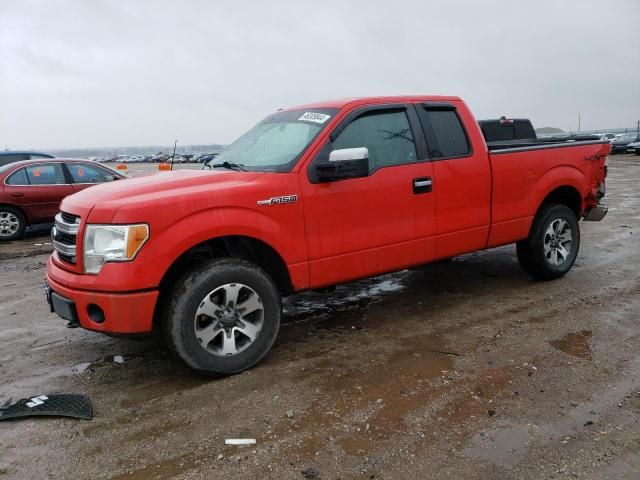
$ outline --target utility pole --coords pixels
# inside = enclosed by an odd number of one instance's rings
[[[171,159],[170,166],[170,170],[174,169],[173,168],[173,164],[175,156],[176,149],[177,143],[177,138],[174,143],[174,147],[173,152]]]
[[[578,133],[580,132],[581,128],[581,114],[578,114]]]

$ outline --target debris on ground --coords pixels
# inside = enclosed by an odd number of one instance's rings
[[[319,478],[319,474],[318,470],[313,467],[309,467],[301,471],[302,474],[305,478],[310,479],[314,479]]]
[[[224,445],[255,445],[256,443],[256,439],[244,438],[246,439],[225,439],[224,443],[226,444]]]
[[[0,409],[0,421],[33,416],[59,416],[91,420],[93,416],[92,406],[89,397],[85,395],[67,394],[53,394],[49,395],[39,395],[25,399],[22,399],[13,404],[9,404],[11,400],[7,401]]]

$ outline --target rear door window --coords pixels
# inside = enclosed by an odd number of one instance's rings
[[[32,165],[25,167],[27,177],[30,185],[43,185],[64,184],[66,183],[64,175],[60,165],[51,163],[53,164],[42,164]]]
[[[433,134],[429,143],[430,156],[433,158],[443,158],[467,156],[470,152],[470,146],[464,129],[455,109],[430,109],[426,108],[421,112],[421,117],[426,119],[432,128]]]

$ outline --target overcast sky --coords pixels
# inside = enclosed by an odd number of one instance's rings
[[[172,1],[36,1],[0,0],[0,147],[36,149],[75,147],[173,144],[228,143],[275,109],[328,98],[404,93],[458,95],[464,98],[478,117],[531,117],[535,125],[576,129],[580,112],[583,129],[633,126],[640,117],[640,1],[504,1],[377,1],[265,2],[176,0]]]

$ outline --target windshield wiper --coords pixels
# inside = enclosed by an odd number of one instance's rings
[[[209,164],[210,169],[211,168],[226,168],[232,170],[242,171],[246,172],[247,170],[244,166],[243,164],[240,164],[232,162],[224,161],[224,162],[213,164]]]

